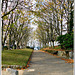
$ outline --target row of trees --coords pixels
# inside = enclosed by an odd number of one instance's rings
[[[14,48],[16,43],[17,47],[17,49],[20,45],[23,49],[26,45],[28,40],[29,40],[29,36],[31,32],[29,32],[33,29],[30,27],[30,22],[32,17],[31,16],[31,12],[28,12],[28,10],[31,10],[33,5],[30,0],[2,0],[2,8],[1,6],[2,14],[2,18],[1,16],[2,20],[2,47],[4,47],[7,42],[10,49],[11,45],[13,45]]]
[[[34,23],[38,25],[38,27],[35,34],[36,34],[36,38],[40,40],[38,41],[43,44],[44,47],[50,43],[48,42],[52,43],[51,42],[53,43],[53,48],[54,46],[54,42],[57,38],[59,35],[59,37],[66,33],[70,35],[72,32],[73,34],[73,19],[74,5],[74,1],[72,0],[54,0],[46,1],[48,0],[44,1],[38,0],[40,1],[36,0],[13,0],[15,1],[11,0],[2,0],[2,9],[1,7],[2,11],[2,46],[4,47],[5,44],[8,40],[9,44],[9,49],[12,44],[14,47],[16,42],[17,44],[17,49],[19,45],[23,46],[23,44],[27,44],[28,39],[29,35],[30,34],[32,29],[30,27],[30,23],[33,17],[32,13],[33,14],[35,15],[33,16],[37,18],[34,18]],[[64,47],[62,46],[63,44],[63,40],[58,39],[58,41],[61,41],[61,47]]]
[[[53,42],[53,48],[54,46],[54,42],[58,36],[64,35],[65,33],[70,34],[72,31],[73,33],[73,25],[74,27],[73,21],[74,17],[73,19],[74,5],[74,1],[72,0],[53,0],[49,1],[38,1],[37,5],[36,6],[36,11],[33,11],[33,12],[37,19],[34,20],[34,23],[39,25],[38,26],[38,27],[36,31],[36,35],[39,40],[39,41],[43,43],[44,47],[46,47],[47,42],[49,45],[49,42]],[[61,46],[63,49],[62,43]],[[63,43],[63,39],[61,42]],[[58,41],[60,41],[59,39]],[[73,39],[73,36],[72,37]]]

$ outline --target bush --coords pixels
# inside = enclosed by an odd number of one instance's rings
[[[34,47],[30,47],[30,49],[34,49]]]
[[[6,46],[3,47],[4,50],[8,50],[8,47]]]
[[[26,48],[33,49],[34,49],[34,47],[26,46]]]
[[[45,50],[48,52],[52,54],[56,54],[57,56],[58,52],[59,51],[49,50]]]
[[[59,42],[63,47],[65,49],[73,49],[73,40],[74,42],[73,37],[73,33],[68,34],[62,35],[57,38],[57,42],[58,40]]]
[[[65,36],[66,35],[61,35],[57,37],[57,41],[61,44],[62,43]]]
[[[31,48],[28,46],[26,46],[26,48]]]

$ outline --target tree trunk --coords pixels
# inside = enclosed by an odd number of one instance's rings
[[[53,42],[53,49],[54,47],[54,40]]]
[[[19,42],[17,42],[17,49],[19,49]]]
[[[2,51],[4,46],[3,39],[3,17],[2,19]]]
[[[51,40],[50,43],[50,44],[52,48]]]
[[[71,8],[70,19],[70,34],[72,32],[74,24],[73,23],[73,12],[72,8],[73,10],[72,4],[71,2]]]
[[[69,51],[66,51],[66,58],[69,58]]]
[[[40,43],[40,49],[41,47],[41,41]]]
[[[11,47],[11,31],[10,29],[9,40],[9,50]]]

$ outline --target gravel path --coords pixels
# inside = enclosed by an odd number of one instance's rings
[[[28,69],[24,70],[19,70],[19,75],[73,75],[73,64],[65,63],[65,61],[60,59],[61,58],[58,58],[49,54],[42,52],[38,50],[37,52],[36,49],[33,53],[32,58],[30,63],[30,67]],[[12,74],[8,74],[6,73],[4,71],[2,75],[10,75]]]

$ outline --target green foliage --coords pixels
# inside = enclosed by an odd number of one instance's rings
[[[73,37],[73,33],[68,34],[62,35],[61,35],[57,38],[57,42],[58,40],[61,46],[62,45],[64,49],[69,49],[67,50],[72,49],[73,49],[73,40],[74,42]]]
[[[66,35],[61,35],[57,37],[57,42],[58,40],[60,44],[61,44],[65,36]]]
[[[58,46],[53,49],[61,49],[61,46]]]
[[[52,53],[56,51],[51,50],[47,50],[47,52]]]
[[[3,49],[6,50],[9,48],[6,46],[4,46]]]

